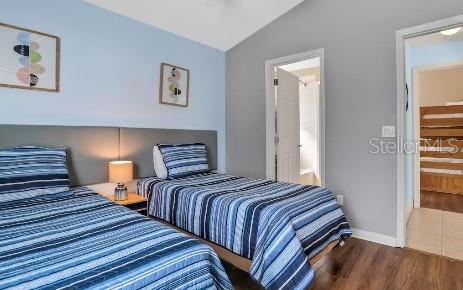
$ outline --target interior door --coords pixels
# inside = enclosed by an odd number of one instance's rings
[[[300,140],[299,101],[299,81],[298,77],[278,67],[277,72],[278,83],[276,93],[277,91],[277,121],[276,123],[278,140],[277,145],[277,181],[298,183],[300,172],[300,149],[299,144]]]

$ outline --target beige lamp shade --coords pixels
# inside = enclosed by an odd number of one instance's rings
[[[133,165],[132,161],[111,161],[113,162],[109,162],[109,182],[114,183],[125,183],[129,182],[133,180]]]

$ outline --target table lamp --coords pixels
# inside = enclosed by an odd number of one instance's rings
[[[109,164],[109,183],[117,183],[114,193],[114,198],[116,201],[125,200],[128,198],[128,192],[125,183],[129,182],[133,180],[133,165],[132,161],[110,161]]]

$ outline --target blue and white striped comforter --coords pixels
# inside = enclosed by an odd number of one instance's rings
[[[308,261],[322,251],[333,241],[345,239],[352,234],[349,225],[333,194],[325,188],[246,178],[220,174],[211,173],[170,180],[163,180],[156,178],[145,178],[138,182],[138,192],[149,198],[149,214],[226,248],[241,256],[252,260],[250,275],[267,289],[305,289],[312,283],[315,274]]]
[[[53,199],[49,199],[45,196],[20,201],[0,203],[0,289],[196,289],[233,289],[218,258],[211,248],[181,233],[121,206],[114,205],[106,199],[85,188],[77,188],[71,192],[60,194]]]

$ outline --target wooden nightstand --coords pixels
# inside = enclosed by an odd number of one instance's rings
[[[121,205],[138,212],[143,215],[147,216],[147,199],[144,197],[135,193],[128,193],[128,198],[127,200],[119,201],[115,201],[114,199],[114,195],[109,195],[104,197],[106,197],[115,203],[119,205]]]

